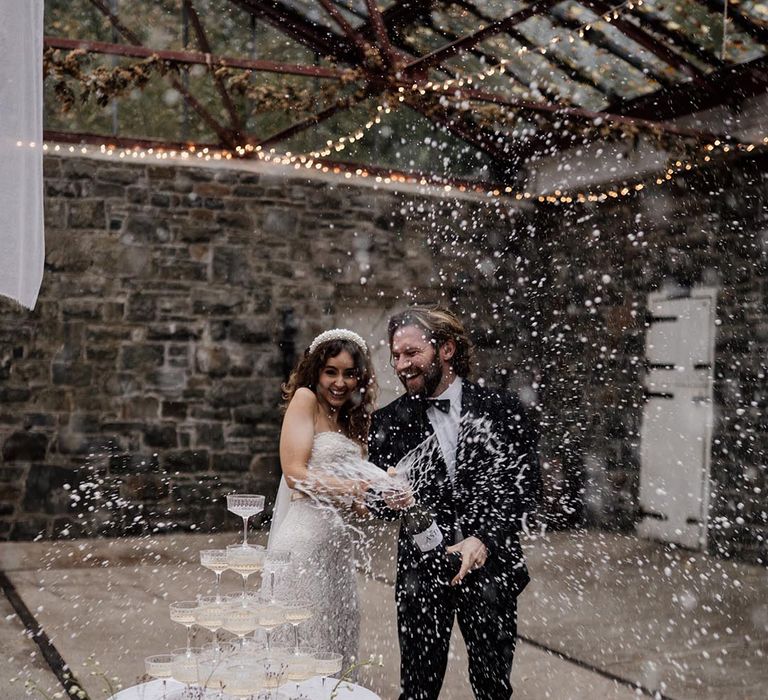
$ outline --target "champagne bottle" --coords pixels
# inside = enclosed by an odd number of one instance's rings
[[[415,502],[410,506],[402,510],[400,514],[404,529],[421,553],[423,562],[434,571],[439,582],[449,583],[460,570],[462,558],[458,552],[447,553],[443,535],[432,513],[421,504]],[[384,501],[382,493],[370,488],[366,496],[366,501],[375,513]]]
[[[402,517],[405,530],[422,553],[427,553],[439,547],[443,542],[443,536],[436,522],[429,512],[419,504],[415,503],[403,512]]]

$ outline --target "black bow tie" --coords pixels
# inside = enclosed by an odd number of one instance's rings
[[[427,398],[423,400],[424,402],[425,409],[432,407],[447,414],[450,412],[451,403],[449,399]]]

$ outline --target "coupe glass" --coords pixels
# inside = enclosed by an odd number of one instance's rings
[[[171,652],[173,659],[171,666],[171,674],[174,679],[186,685],[185,692],[183,697],[191,700],[200,694],[192,690],[192,686],[198,685],[199,679],[199,673],[198,664],[200,660],[202,651],[200,648],[188,648],[184,649],[178,649]]]
[[[266,556],[266,551],[264,547],[260,545],[235,544],[227,546],[227,561],[229,568],[241,575],[243,579],[243,595],[245,597],[247,581],[250,575],[263,569]]]
[[[271,637],[271,632],[278,627],[286,623],[286,615],[285,608],[282,604],[275,602],[268,602],[270,603],[254,604],[253,609],[257,615],[258,626],[265,629],[267,654],[271,647],[270,641]]]
[[[230,607],[230,605],[216,596],[202,596],[198,598],[198,606],[194,612],[195,623],[199,626],[209,630],[213,635],[214,649],[218,649],[217,631],[223,627],[223,618],[225,613]]]
[[[246,661],[234,660],[224,665],[221,676],[228,695],[238,698],[248,698],[261,690],[266,685],[263,662],[257,661]]]
[[[145,658],[145,670],[148,675],[154,678],[162,679],[163,683],[163,700],[166,700],[166,693],[167,679],[172,676],[172,669],[173,655],[169,654],[159,654],[151,656]]]
[[[343,655],[339,653],[320,651],[312,654],[315,662],[315,673],[323,677],[323,688],[325,685],[325,681],[327,677],[334,677],[342,671]]]
[[[268,550],[264,565],[265,572],[269,574],[270,587],[269,598],[270,602],[275,602],[275,576],[287,569],[291,559],[291,555],[290,551],[284,550]]]
[[[295,682],[297,686],[301,683],[311,678],[315,675],[316,660],[314,657],[315,650],[303,648],[290,655],[285,659],[288,665],[286,673],[287,680]]]
[[[238,606],[232,606],[224,613],[223,620],[223,628],[239,637],[241,650],[243,647],[243,639],[245,635],[255,630],[258,624],[257,615],[255,611],[248,607]]]
[[[292,625],[294,631],[295,653],[299,654],[299,635],[298,628],[300,624],[312,618],[313,614],[313,608],[311,604],[307,602],[296,601],[289,604],[284,605],[285,616],[286,622]]]
[[[261,664],[264,671],[264,688],[271,689],[275,689],[279,687],[287,669],[287,661],[283,658],[275,658],[271,657],[262,661]]]
[[[197,601],[178,601],[170,604],[170,620],[186,626],[187,636],[187,649],[191,649],[191,629],[195,622],[195,612],[198,606]]]
[[[243,520],[243,545],[247,545],[247,529],[248,519],[264,510],[265,501],[265,497],[261,495],[247,494],[235,494],[227,496],[227,507],[229,511],[240,516]]]
[[[208,549],[200,551],[200,561],[201,565],[213,571],[216,577],[215,595],[220,598],[220,582],[222,573],[229,568],[226,549]]]
[[[225,666],[225,662],[220,655],[208,655],[198,662],[199,675],[199,681],[204,694],[203,697],[209,697],[205,694],[208,689],[218,689],[219,693],[218,696],[221,700],[223,696],[223,690],[226,684],[224,670]]]

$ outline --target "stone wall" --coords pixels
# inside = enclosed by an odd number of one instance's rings
[[[766,283],[765,163],[757,160],[716,168],[631,199],[569,209],[523,210],[502,202],[459,201],[246,171],[50,157],[46,159],[47,268],[40,303],[32,314],[0,304],[0,442],[3,450],[0,537],[16,538],[235,526],[223,509],[221,495],[235,488],[273,493],[278,473],[279,385],[294,355],[315,333],[360,311],[385,311],[415,300],[443,300],[457,308],[467,321],[479,350],[478,376],[485,382],[518,390],[541,425],[547,520],[554,528],[586,524],[629,529],[636,519],[646,297],[665,283],[719,285],[716,384],[717,422],[713,457],[713,551],[764,562],[766,525],[765,409],[768,290]]]
[[[14,539],[160,531],[174,527],[210,529],[235,522],[225,511],[222,495],[235,489],[274,494],[278,476],[279,387],[295,355],[314,335],[360,307],[386,309],[411,299],[440,296],[446,274],[455,293],[474,301],[473,288],[499,284],[487,270],[472,282],[439,268],[470,266],[469,277],[476,277],[472,239],[490,236],[500,243],[510,237],[510,223],[480,204],[447,202],[398,193],[226,169],[140,164],[49,156],[45,162],[47,257],[43,288],[35,312],[20,311],[7,302],[0,304],[0,442],[1,448],[0,537]],[[466,259],[456,259],[458,248],[440,249],[446,236],[466,246]],[[464,233],[464,221],[474,222],[475,234]]]

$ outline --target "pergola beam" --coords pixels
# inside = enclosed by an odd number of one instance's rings
[[[735,105],[746,99],[765,93],[768,89],[768,57],[765,56],[746,63],[730,66],[714,71],[701,83],[684,83],[624,102],[613,109],[616,113],[634,118],[653,118],[659,120],[667,120],[723,105]]]
[[[242,120],[228,92],[224,81],[213,66],[209,64],[209,70],[214,81],[215,86],[230,117],[231,126],[236,135],[242,134],[243,130]],[[189,17],[197,38],[198,45],[205,54],[210,55],[211,49],[203,26],[191,0],[184,0],[184,6]]]
[[[387,28],[383,20],[382,15],[378,7],[376,0],[366,0],[366,4],[370,20],[371,27],[376,40],[376,44],[383,58],[388,66],[393,67],[396,61],[396,56],[389,37]]]
[[[355,65],[359,64],[359,59],[356,47],[348,43],[345,38],[334,32],[329,28],[320,26],[311,22],[291,8],[276,0],[230,0],[230,2],[256,17],[264,20],[283,33],[309,48],[320,55],[329,56],[335,60]]]
[[[352,27],[334,3],[330,0],[320,0],[321,5],[344,33],[356,47],[362,59],[367,51],[367,45],[361,34]]]
[[[727,136],[699,130],[679,127],[658,121],[616,114],[586,110],[581,108],[519,100],[507,99],[495,93],[471,88],[450,88],[440,92],[447,94],[456,99],[487,102],[514,109],[519,109],[533,112],[574,118],[583,121],[602,123],[607,122],[623,125],[638,127],[672,135],[710,141],[716,140],[727,141],[731,140]]]
[[[45,36],[44,47],[65,50],[82,49],[89,53],[141,58],[149,58],[155,56],[161,60],[180,65],[206,65],[264,72],[295,75],[313,78],[340,80],[345,72],[339,69],[314,66],[308,66],[263,60],[253,60],[222,56],[197,52],[182,51],[159,50],[133,45],[118,44]]]

